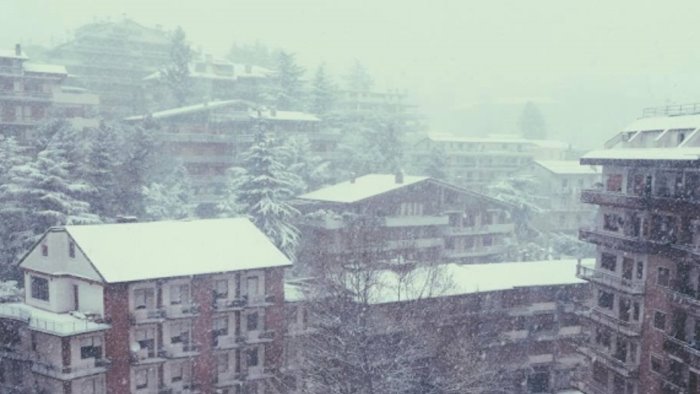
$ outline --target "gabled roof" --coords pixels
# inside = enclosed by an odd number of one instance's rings
[[[155,112],[149,115],[151,118],[156,119],[162,119],[182,115],[201,112],[205,112],[221,108],[238,105],[243,105],[247,107],[253,106],[256,104],[242,100],[216,100],[208,102],[169,109]],[[143,120],[149,117],[148,115],[138,115],[125,118],[126,121],[132,121]]]
[[[342,203],[353,203],[391,191],[395,190],[430,179],[424,176],[404,176],[403,183],[397,183],[395,174],[370,174],[364,176],[358,177],[353,181],[347,181],[313,191],[297,197],[298,199]]]
[[[600,171],[597,167],[582,165],[578,160],[535,160],[536,164],[555,174],[562,175],[595,175],[600,173]]]
[[[186,276],[283,266],[287,266],[291,264],[287,257],[247,218],[170,221],[155,222],[66,226],[65,230],[107,283],[136,281],[172,277]]]

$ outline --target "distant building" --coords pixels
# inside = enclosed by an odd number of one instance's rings
[[[46,56],[50,61],[65,65],[69,73],[78,77],[84,82],[87,88],[99,95],[101,100],[100,111],[106,118],[116,118],[141,113],[144,105],[141,88],[143,78],[161,68],[169,62],[170,39],[168,33],[157,28],[148,28],[126,18],[117,21],[103,21],[87,24],[77,29],[72,40],[56,47],[47,52]]]
[[[593,227],[580,229],[580,238],[597,246],[597,261],[594,268],[581,268],[578,275],[594,284],[594,291],[587,308],[581,312],[590,321],[591,341],[583,350],[589,357],[591,365],[585,387],[586,392],[637,394],[654,393],[698,393],[700,389],[700,271],[698,264],[700,245],[700,128],[700,106],[690,105],[667,107],[645,111],[646,116],[635,121],[606,143],[606,149],[590,152],[581,159],[581,164],[602,166],[602,186],[582,191],[582,201],[597,206],[598,210]]]
[[[448,181],[464,186],[483,186],[500,178],[506,177],[530,165],[533,160],[561,160],[570,159],[570,145],[562,142],[543,140],[530,140],[517,137],[505,136],[481,137],[465,137],[448,134],[432,134],[414,144],[410,153],[417,164],[426,163],[431,154],[440,154],[445,161],[445,169]]]
[[[191,93],[188,100],[193,104],[208,101],[219,101],[235,99],[247,100],[253,102],[261,102],[262,94],[270,83],[274,74],[272,70],[253,65],[233,63],[226,60],[215,59],[209,55],[195,61],[189,67],[190,74],[189,78],[191,86]],[[145,100],[149,106],[153,106],[152,110],[160,110],[175,106],[170,92],[164,80],[163,71],[157,71],[143,78]]]
[[[304,243],[299,255],[299,262],[326,262],[342,264],[344,260],[360,253],[372,253],[374,258],[387,263],[407,261],[419,263],[441,261],[467,262],[502,261],[506,253],[514,228],[508,205],[476,192],[469,191],[453,185],[426,177],[399,175],[387,174],[370,174],[301,195],[296,198],[294,204],[306,217],[301,225]]]
[[[284,334],[283,299],[283,269],[291,264],[286,257],[246,218],[180,222],[164,222],[69,226],[48,230],[21,262],[26,293],[24,302],[0,304],[0,392],[65,393],[168,393],[172,392],[231,393],[264,393],[269,391],[270,378],[280,365]]]
[[[4,135],[15,136],[21,141],[27,141],[29,137],[28,132],[36,125],[49,118],[63,118],[72,120],[77,127],[93,127],[97,125],[97,121],[94,117],[94,113],[99,101],[97,96],[85,90],[64,86],[64,82],[68,76],[66,69],[63,65],[40,64],[31,62],[18,43],[13,51],[0,51],[0,133]]]
[[[580,201],[580,194],[582,190],[592,188],[601,181],[600,170],[594,166],[585,166],[574,160],[535,160],[531,166],[521,173],[534,177],[536,192],[543,199],[537,203],[544,209],[540,212],[532,212],[532,225],[544,231],[551,231],[569,233],[577,233],[579,228],[591,222],[595,211],[591,206]]]
[[[407,103],[407,94],[396,91],[388,91],[384,92],[357,90],[340,90],[338,99],[337,108],[341,110],[348,111],[384,112],[389,113],[400,114],[408,112],[416,106]]]
[[[250,102],[239,100],[226,100],[209,102],[155,112],[151,114],[125,118],[130,122],[157,121],[161,126],[157,137],[163,144],[164,154],[183,163],[191,177],[191,181],[195,189],[197,201],[201,203],[216,203],[223,192],[226,184],[226,170],[235,164],[240,163],[241,155],[252,145],[259,126],[277,138],[282,139],[298,136],[303,136],[309,138],[311,151],[321,155],[328,155],[335,145],[340,135],[321,132],[319,128],[320,120],[313,114],[291,111],[280,111],[262,108],[258,111],[257,106]]]
[[[589,287],[575,276],[577,261],[573,260],[544,261],[464,265],[449,264],[441,266],[440,276],[451,279],[455,285],[444,292],[430,293],[425,290],[427,281],[435,274],[425,268],[425,276],[419,272],[399,280],[400,275],[388,270],[378,277],[377,294],[373,293],[369,321],[375,322],[377,335],[384,334],[383,322],[391,321],[408,308],[422,311],[421,317],[430,323],[422,338],[427,345],[426,354],[416,358],[427,364],[454,339],[441,337],[447,333],[457,332],[475,337],[472,352],[480,356],[486,366],[501,373],[503,392],[516,393],[563,393],[575,386],[580,369],[586,360],[577,352],[577,343],[587,337],[574,311],[575,304],[588,297]],[[314,335],[314,321],[305,301],[306,281],[292,280],[285,283],[287,327],[283,368],[292,388],[291,393],[303,393],[303,365],[305,337]],[[423,289],[421,297],[412,297],[416,289]],[[449,313],[445,314],[439,303],[446,303]],[[449,365],[457,372],[461,365]],[[583,261],[585,267],[594,261]]]

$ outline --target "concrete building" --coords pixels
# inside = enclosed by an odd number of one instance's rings
[[[340,90],[337,105],[338,109],[345,111],[354,111],[383,112],[397,114],[403,114],[408,112],[416,106],[407,103],[407,95],[398,91],[386,91],[386,92],[355,90]]]
[[[21,261],[26,293],[24,302],[0,304],[0,392],[66,393],[269,393],[270,378],[279,366],[284,334],[283,299],[283,270],[291,263],[247,218],[182,222],[162,222],[72,226],[49,229]]]
[[[72,39],[48,51],[46,57],[49,61],[65,65],[69,73],[78,77],[85,83],[85,87],[99,95],[101,100],[100,111],[105,118],[116,118],[141,113],[144,107],[141,87],[143,78],[163,67],[169,60],[170,41],[169,33],[158,28],[145,27],[127,18],[121,18],[114,21],[99,21],[87,24],[77,29]]]
[[[581,159],[581,164],[602,166],[603,187],[583,191],[581,201],[598,206],[598,210],[594,227],[581,229],[579,238],[597,245],[597,261],[594,269],[580,267],[579,276],[590,281],[594,286],[593,297],[583,312],[590,322],[592,335],[589,346],[583,349],[590,357],[592,364],[585,388],[588,393],[650,394],[655,393],[700,393],[699,375],[700,371],[700,317],[698,253],[700,249],[700,171],[700,115],[691,107],[665,108],[651,113],[655,116],[641,118],[633,122],[608,142],[604,150],[590,152]]]
[[[583,189],[591,189],[602,180],[598,167],[580,165],[578,161],[572,160],[534,160],[532,165],[521,174],[533,177],[534,185],[533,195],[539,196],[538,205],[544,209],[540,212],[533,212],[532,225],[543,231],[550,231],[576,234],[579,228],[590,224],[596,209],[580,201],[580,194]]]
[[[63,118],[72,120],[77,127],[92,127],[97,125],[97,121],[93,115],[95,108],[99,102],[97,96],[86,91],[64,86],[64,82],[68,76],[66,69],[63,65],[42,64],[31,62],[18,43],[12,51],[0,50],[0,134],[8,136],[14,136],[23,142],[28,142],[30,138],[30,130],[39,123],[49,118]]]
[[[439,266],[439,276],[452,279],[453,286],[448,286],[445,291],[427,292],[426,285],[436,274],[429,268],[407,275],[388,270],[379,275],[378,286],[373,289],[368,321],[377,322],[377,334],[385,332],[383,323],[396,318],[397,313],[419,317],[429,323],[421,337],[429,345],[424,348],[427,354],[417,357],[429,364],[447,346],[455,342],[455,338],[445,336],[455,332],[478,339],[468,351],[479,355],[481,362],[499,373],[501,392],[516,393],[572,393],[581,367],[585,360],[577,351],[577,343],[583,340],[585,334],[574,311],[574,305],[588,297],[589,286],[576,277],[577,260],[544,261],[465,265],[449,264]],[[285,283],[287,326],[283,369],[293,393],[304,393],[304,383],[301,368],[305,356],[304,337],[316,334],[316,328],[305,297],[310,281],[295,280]],[[459,365],[450,365],[452,372],[461,370]],[[593,259],[582,263],[585,267],[593,263]],[[422,314],[411,314],[411,310],[422,311]]]
[[[447,180],[462,186],[476,187],[483,186],[500,178],[504,178],[530,165],[533,160],[561,160],[570,159],[571,149],[569,144],[557,141],[537,140],[529,140],[514,136],[468,137],[445,134],[431,134],[415,143],[410,153],[417,163],[426,163],[430,154],[440,154],[445,161],[445,171],[447,175]]]
[[[324,132],[319,129],[320,120],[315,115],[301,112],[264,109],[257,110],[258,106],[248,101],[236,100],[206,102],[199,104],[160,111],[150,114],[125,118],[130,122],[147,122],[156,121],[160,126],[156,137],[163,143],[163,154],[182,162],[189,174],[191,182],[194,187],[197,200],[200,204],[217,203],[226,185],[226,170],[240,161],[241,156],[253,143],[259,126],[276,138],[281,139],[296,137],[306,137],[309,141],[311,150],[320,155],[329,155],[340,135]]]
[[[507,251],[508,241],[513,236],[514,226],[509,213],[510,206],[481,194],[426,177],[387,174],[370,174],[298,196],[294,204],[305,216],[301,226],[304,243],[298,261],[341,263],[359,252],[373,254],[373,258],[386,262],[429,262],[440,261],[469,262],[502,261]]]
[[[189,67],[190,73],[191,94],[188,100],[193,104],[208,101],[219,101],[235,99],[247,100],[253,102],[261,102],[261,96],[274,77],[274,71],[261,67],[248,64],[233,63],[226,60],[216,59],[208,55],[193,62]],[[172,100],[172,95],[163,80],[163,71],[156,71],[143,79],[144,96],[150,110],[155,111],[174,107],[176,103]]]

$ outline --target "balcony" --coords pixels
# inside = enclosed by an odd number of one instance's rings
[[[0,100],[11,100],[32,101],[36,101],[47,102],[51,101],[52,96],[52,92],[28,91],[6,90],[2,89],[4,90],[0,90]]]
[[[624,377],[629,378],[638,376],[639,372],[639,363],[632,361],[623,361],[619,359],[605,349],[594,346],[584,346],[578,348],[578,351],[589,358],[604,362],[608,367]]]
[[[515,227],[513,223],[507,223],[503,224],[497,224],[477,226],[467,227],[448,227],[444,229],[444,234],[448,236],[462,236],[486,234],[505,234],[513,232]]]
[[[404,249],[418,249],[438,247],[442,247],[444,244],[444,238],[419,238],[417,239],[412,239],[392,240],[386,241],[385,246],[385,250]]]
[[[691,367],[696,369],[700,369],[700,344],[697,343],[693,344],[669,334],[664,334],[663,350],[678,358]]]
[[[584,266],[580,262],[577,266],[577,271],[576,276],[581,279],[587,280],[598,284],[616,289],[631,294],[644,294],[644,281],[633,281],[600,269],[596,269]]]
[[[131,313],[131,319],[134,324],[156,323],[161,322],[166,318],[166,310],[163,308],[155,308],[151,309],[138,309]]]
[[[505,245],[494,245],[490,246],[476,247],[471,249],[465,250],[444,250],[445,257],[455,259],[473,258],[482,257],[498,254],[502,254],[506,252],[507,249]]]
[[[247,339],[245,336],[241,336],[239,333],[235,335],[227,335],[217,336],[214,342],[214,347],[217,349],[228,349],[237,348],[242,346],[246,343]]]
[[[136,351],[132,351],[130,356],[130,360],[132,364],[142,365],[147,364],[160,363],[165,362],[168,357],[168,353],[162,349],[157,351],[146,348]]]
[[[245,302],[245,306],[250,307],[263,307],[272,305],[277,301],[273,295],[262,295],[247,295],[243,296],[243,301]]]
[[[263,331],[252,331],[247,333],[246,339],[247,343],[265,343],[270,342],[274,339],[275,335],[275,330],[265,330]]]
[[[214,384],[215,382],[216,387],[221,388],[242,384],[247,378],[247,374],[240,372],[232,372],[234,371],[228,372],[220,374],[215,375]]]
[[[674,212],[682,213],[697,208],[700,203],[699,199],[681,190],[673,195],[655,193],[651,195],[646,196],[601,190],[590,189],[581,191],[581,202],[598,205],[620,207],[643,210],[650,210],[657,209],[661,211]]]
[[[162,349],[158,351],[158,358],[165,359],[175,359],[180,358],[191,357],[199,354],[199,347],[195,345],[191,344],[184,344],[182,345],[176,345],[168,346],[168,350]]]
[[[69,380],[106,372],[111,363],[109,359],[95,359],[92,363],[76,366],[58,366],[41,361],[33,361],[31,368],[32,372],[62,380]]]
[[[199,306],[195,304],[176,304],[165,307],[165,317],[168,319],[173,319],[193,317],[199,313]]]
[[[391,216],[385,218],[385,227],[401,227],[424,226],[443,226],[449,224],[449,217],[445,215],[441,216],[436,216],[423,215],[419,216]]]
[[[673,244],[672,240],[665,241],[661,240],[647,239],[640,236],[630,236],[617,232],[607,231],[596,228],[582,228],[579,232],[579,238],[583,241],[615,249],[645,254],[659,254],[670,257],[676,257],[684,254],[676,249],[672,248]]]
[[[228,134],[215,134],[203,132],[201,133],[160,133],[156,135],[160,140],[170,142],[197,143],[227,143],[231,144],[236,142],[236,137]]]
[[[240,297],[242,298],[227,299],[229,298],[216,299],[213,305],[214,309],[219,312],[230,311],[241,310],[245,307],[247,303],[247,299]]]
[[[27,323],[30,329],[58,336],[66,336],[109,329],[110,325],[93,320],[76,317],[68,313],[55,313],[37,308],[21,303],[10,303],[6,304],[0,304],[0,317],[18,320]]]
[[[603,325],[612,329],[629,337],[638,337],[641,333],[642,322],[626,321],[619,319],[599,310],[598,308],[594,307],[590,308],[582,308],[577,310],[576,313],[580,316],[585,318],[597,324]]]

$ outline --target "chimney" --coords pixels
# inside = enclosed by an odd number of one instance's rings
[[[270,113],[271,117],[276,117],[277,113],[277,111],[275,107],[273,107],[270,109]]]
[[[356,173],[353,172],[351,175],[350,183],[353,184],[357,183],[356,182]]]
[[[21,44],[17,43],[16,45],[15,43],[15,54],[16,56],[20,56],[22,55]]]
[[[404,182],[404,176],[403,171],[399,169],[395,174],[395,183],[398,184],[403,184]]]

